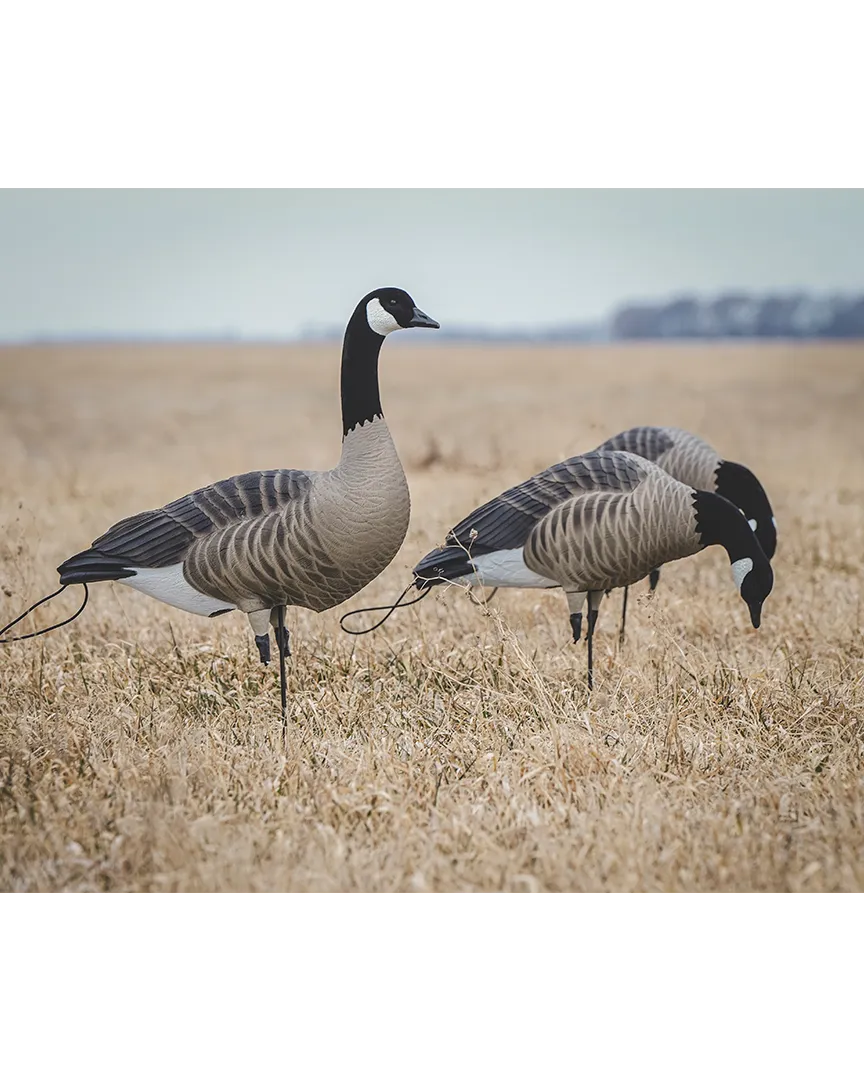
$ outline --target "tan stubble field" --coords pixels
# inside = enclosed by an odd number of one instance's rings
[[[393,564],[351,604],[321,615],[293,609],[288,742],[282,743],[276,670],[260,666],[247,622],[239,613],[207,621],[158,604],[120,585],[96,585],[82,619],[44,638],[0,647],[0,889],[18,890],[860,890],[864,884],[864,605],[864,348],[860,344],[493,348],[387,343],[381,355],[382,400],[408,475],[413,507],[409,535]],[[57,586],[54,568],[115,521],[235,472],[276,467],[327,468],[339,456],[338,346],[166,346],[5,348],[0,358],[0,624]],[[596,643],[596,690],[586,693],[584,644],[573,645],[561,593],[500,592],[486,610],[456,587],[438,593],[365,638],[341,633],[337,618],[352,607],[392,600],[410,579],[410,568],[471,507],[536,471],[636,423],[674,424],[694,430],[758,473],[774,503],[779,531],[775,589],[754,632],[719,549],[667,566],[654,597],[643,583],[632,589],[627,643],[616,648],[620,593],[603,602]],[[51,609],[51,619],[73,612],[80,590],[68,590]]]

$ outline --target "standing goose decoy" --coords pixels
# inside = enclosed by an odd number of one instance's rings
[[[628,452],[603,450],[580,455],[546,469],[473,511],[449,533],[444,547],[433,550],[413,569],[417,589],[451,581],[467,585],[527,588],[563,588],[567,596],[574,642],[581,637],[582,608],[588,602],[588,689],[593,687],[593,631],[603,593],[638,581],[657,565],[694,554],[710,545],[721,544],[729,555],[735,584],[749,608],[753,627],[760,626],[762,604],[774,585],[771,567],[746,520],[732,503],[713,492],[695,489],[678,481],[653,463]]]
[[[320,612],[344,602],[373,580],[391,561],[403,542],[409,521],[410,499],[404,472],[382,412],[378,376],[379,350],[388,333],[408,327],[439,328],[439,324],[417,308],[409,294],[399,289],[385,288],[372,291],[359,302],[346,328],[342,353],[341,382],[343,441],[339,464],[329,472],[282,469],[245,473],[199,489],[160,508],[124,519],[58,568],[61,586],[116,580],[182,610],[211,617],[237,609],[248,615],[262,662],[270,662],[269,629],[273,625],[279,654],[283,729],[286,715],[285,657],[289,654],[289,636],[284,624],[286,605],[304,607]]]
[[[692,433],[679,428],[638,426],[624,431],[607,440],[595,449],[628,451],[655,463],[680,482],[697,489],[712,491],[730,501],[742,511],[769,561],[773,560],[777,543],[776,521],[765,490],[755,475],[743,465],[722,459],[710,444]],[[619,635],[619,645],[624,642],[628,590],[625,586]],[[653,593],[659,580],[660,566],[651,569],[648,585]]]

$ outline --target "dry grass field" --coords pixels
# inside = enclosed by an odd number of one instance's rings
[[[860,890],[864,885],[864,432],[864,347],[765,345],[502,348],[447,348],[426,343],[384,345],[381,375],[385,411],[408,473],[413,505],[410,532],[397,559],[355,602],[321,616],[293,609],[288,741],[282,745],[277,670],[261,666],[244,616],[201,619],[158,604],[120,585],[96,585],[84,617],[46,638],[0,647],[0,886],[5,890],[579,890]],[[57,586],[54,568],[118,519],[235,472],[279,466],[328,468],[339,455],[338,347],[203,346],[6,348],[0,360],[0,624]],[[617,651],[620,593],[605,601],[598,626],[596,690],[586,695],[584,646],[571,643],[565,601],[559,593],[499,593],[486,609],[457,587],[438,592],[367,637],[349,638],[337,626],[345,609],[396,598],[415,563],[471,507],[531,473],[635,423],[674,424],[695,430],[758,473],[774,502],[779,530],[775,589],[754,632],[719,549],[667,566],[655,596],[642,584],[632,589],[628,641]],[[81,590],[68,590],[27,629],[73,612]]]

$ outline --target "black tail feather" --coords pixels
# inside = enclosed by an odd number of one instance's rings
[[[68,559],[57,568],[60,578],[61,585],[79,584],[122,579],[136,575],[135,571],[129,569],[115,557],[105,555],[95,549],[91,548]]]
[[[417,588],[423,588],[429,585],[454,580],[474,572],[474,568],[464,548],[455,546],[436,549],[428,553],[413,569],[414,583]]]

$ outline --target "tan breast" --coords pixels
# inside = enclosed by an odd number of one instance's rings
[[[384,418],[377,418],[347,433],[339,465],[330,472],[312,473],[308,492],[268,515],[243,521],[196,541],[185,559],[184,572],[191,585],[208,595],[230,602],[246,611],[286,604],[321,611],[342,603],[374,579],[390,563],[404,540],[410,516],[410,499],[405,475]]]
[[[525,564],[531,569],[575,591],[595,591],[621,587],[634,583],[662,564],[694,553],[701,548],[695,529],[695,514],[690,488],[677,482],[660,468],[646,462],[645,478],[633,491],[625,493],[595,492],[577,496],[559,505],[536,525],[524,547]]]

